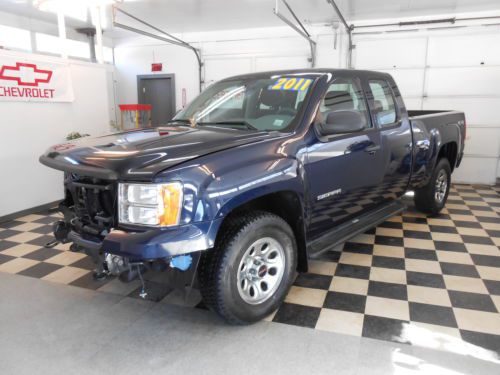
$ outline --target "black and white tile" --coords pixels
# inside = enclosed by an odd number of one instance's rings
[[[308,274],[299,274],[283,305],[268,319],[274,322],[415,345],[433,345],[441,348],[463,342],[500,353],[500,187],[453,185],[446,208],[438,217],[428,217],[416,211],[409,200],[407,211],[352,239],[340,249],[323,254],[319,260],[311,260]],[[113,278],[102,281],[93,280],[91,272],[93,264],[86,255],[69,251],[69,245],[58,245],[50,249],[44,248],[44,244],[51,240],[51,223],[60,217],[55,211],[51,210],[0,224],[0,271],[104,292],[137,297],[140,290],[139,282],[124,284]],[[150,281],[148,286],[151,300],[170,300],[169,290]]]

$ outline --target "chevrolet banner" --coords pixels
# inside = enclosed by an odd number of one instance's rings
[[[74,99],[69,65],[59,63],[38,61],[4,56],[0,56],[0,101],[72,102]]]

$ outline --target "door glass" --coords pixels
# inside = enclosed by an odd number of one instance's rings
[[[380,127],[388,126],[394,124],[397,118],[396,109],[395,103],[393,97],[392,92],[387,82],[382,80],[370,80],[369,85],[370,89],[373,96],[373,112],[375,120]]]
[[[368,113],[363,92],[359,84],[354,79],[340,78],[334,81],[329,87],[322,101],[321,100],[318,122],[323,123],[325,122],[328,115],[335,112],[348,110],[359,112],[362,116],[366,118],[367,128],[373,127],[368,118]]]

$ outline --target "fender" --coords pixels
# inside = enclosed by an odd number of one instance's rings
[[[418,187],[425,186],[431,177],[434,167],[436,163],[440,148],[442,144],[442,138],[439,130],[434,128],[429,131],[422,121],[417,120],[411,122],[414,146],[413,151],[413,160],[415,161],[413,165],[411,181],[411,185]]]
[[[463,149],[463,138],[462,129],[464,125],[463,114],[456,112],[445,112],[441,114],[429,116],[424,115],[411,120],[414,145],[414,159],[415,161],[412,172],[412,185],[417,188],[424,186],[427,184],[437,163],[442,148],[447,145],[453,144],[456,151],[455,159],[450,160],[452,170],[459,164]]]
[[[166,171],[155,178],[156,182],[181,181],[184,186],[184,208],[180,223],[191,223],[212,221],[224,217],[237,207],[263,196],[281,191],[291,191],[297,194],[302,204],[306,201],[307,189],[305,170],[303,165],[306,155],[302,137],[292,134],[288,134],[282,137],[238,147],[202,157]],[[187,201],[191,207],[185,206]]]
[[[225,216],[238,207],[263,196],[282,191],[290,191],[296,193],[300,199],[302,206],[305,199],[306,189],[304,179],[304,169],[302,164],[299,160],[290,158],[283,158],[267,161],[262,161],[244,168],[230,171],[225,174],[208,186],[205,196],[208,199],[217,198],[217,205],[218,209],[213,218],[219,218]]]
[[[429,133],[431,148],[432,152],[429,156],[427,171],[427,177],[429,178],[437,163],[439,155],[443,146],[450,144],[455,144],[457,151],[457,153],[455,161],[455,165],[450,165],[453,171],[459,159],[459,154],[462,147],[461,142],[462,138],[461,129],[457,123],[449,123],[439,128],[433,128]]]

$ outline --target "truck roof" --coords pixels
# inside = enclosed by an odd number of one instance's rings
[[[364,70],[344,69],[316,68],[308,68],[306,69],[296,69],[280,70],[260,72],[239,75],[228,77],[222,80],[222,81],[238,79],[258,79],[267,78],[276,75],[299,74],[320,75],[342,73],[344,76],[361,77],[365,75],[369,75],[371,77],[385,77],[390,76],[389,74],[375,71]]]

